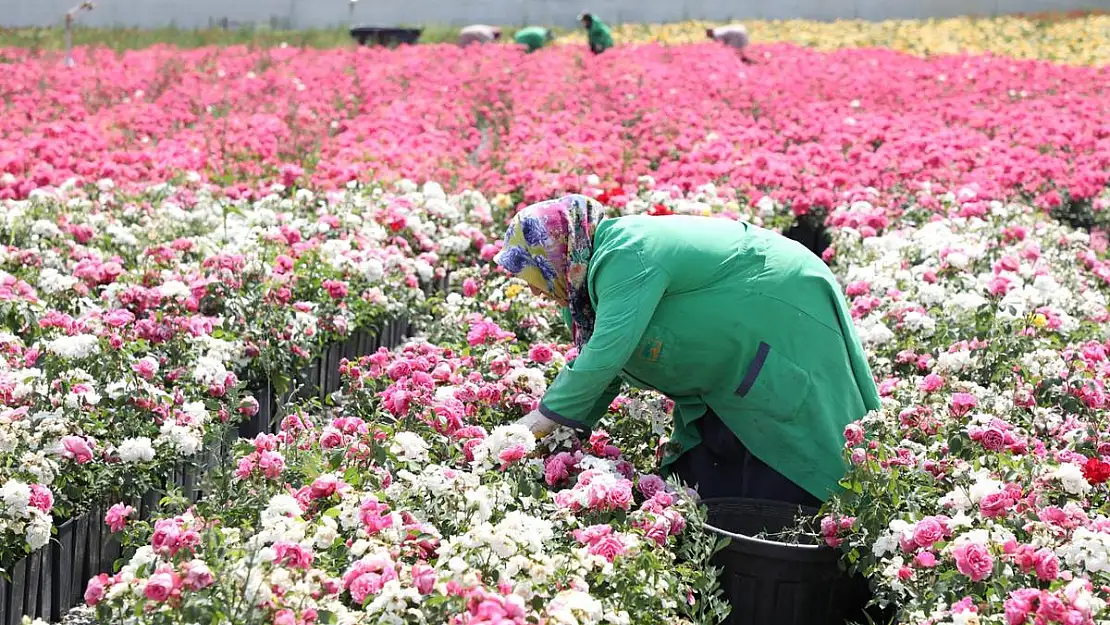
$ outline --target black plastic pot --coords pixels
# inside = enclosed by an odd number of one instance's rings
[[[794,544],[756,538],[760,533],[775,534],[794,526],[799,510],[807,516],[815,516],[817,511],[779,502],[745,499],[722,499],[703,500],[708,509],[708,524],[711,531],[730,539],[730,543],[715,557],[714,565],[724,569],[721,578],[722,590],[733,609],[725,625],[842,625],[846,622],[868,622],[862,614],[869,597],[866,582],[849,576],[839,566],[839,555],[835,550],[819,544]]]
[[[391,47],[403,44],[414,44],[419,40],[423,29],[415,28],[377,27],[359,26],[349,29],[350,36],[361,45],[377,45]]]
[[[798,220],[789,228],[783,232],[784,236],[800,243],[819,257],[831,245],[831,238],[824,224],[810,218],[804,218]]]

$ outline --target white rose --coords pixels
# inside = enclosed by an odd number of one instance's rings
[[[154,459],[155,451],[151,439],[144,437],[138,437],[123,441],[118,447],[117,452],[122,462],[127,463],[148,462]]]

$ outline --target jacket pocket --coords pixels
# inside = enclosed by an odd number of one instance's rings
[[[773,350],[769,344],[761,341],[757,351],[735,391],[735,395],[743,399],[742,404],[745,408],[783,419],[793,419],[798,413],[810,395],[812,383],[809,373],[795,364],[789,359]]]
[[[640,388],[657,390],[664,393],[675,392],[674,382],[681,379],[681,372],[675,367],[675,335],[663,326],[652,323],[642,336],[631,356],[622,370],[626,378],[631,378],[633,385]]]

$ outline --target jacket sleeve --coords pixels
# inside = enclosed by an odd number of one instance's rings
[[[661,268],[645,263],[639,251],[630,250],[609,255],[595,271],[594,290],[597,302],[594,332],[575,360],[563,368],[544,396],[539,409],[544,416],[561,424],[580,430],[592,430],[620,389],[620,373],[638,345],[669,283],[669,275]]]

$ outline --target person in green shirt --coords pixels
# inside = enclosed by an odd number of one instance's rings
[[[532,52],[544,47],[554,39],[553,34],[551,30],[546,28],[534,26],[532,27],[527,27],[518,31],[514,35],[514,39],[515,43],[526,46],[528,52]]]
[[[612,47],[614,44],[609,27],[603,22],[590,13],[583,13],[577,17],[587,31],[589,47],[594,54],[599,54]]]
[[[577,194],[528,206],[512,219],[496,264],[529,284],[534,292],[559,302],[580,353],[560,371],[537,408],[519,421],[540,437],[563,425],[586,433],[600,421],[624,382],[664,393],[674,401],[673,433],[663,465],[697,490],[701,498],[734,497],[775,500],[815,507],[835,493],[846,470],[843,454],[845,426],[880,407],[879,395],[844,296],[829,268],[805,247],[778,234],[744,222],[697,216],[626,216],[606,219],[600,203]]]

